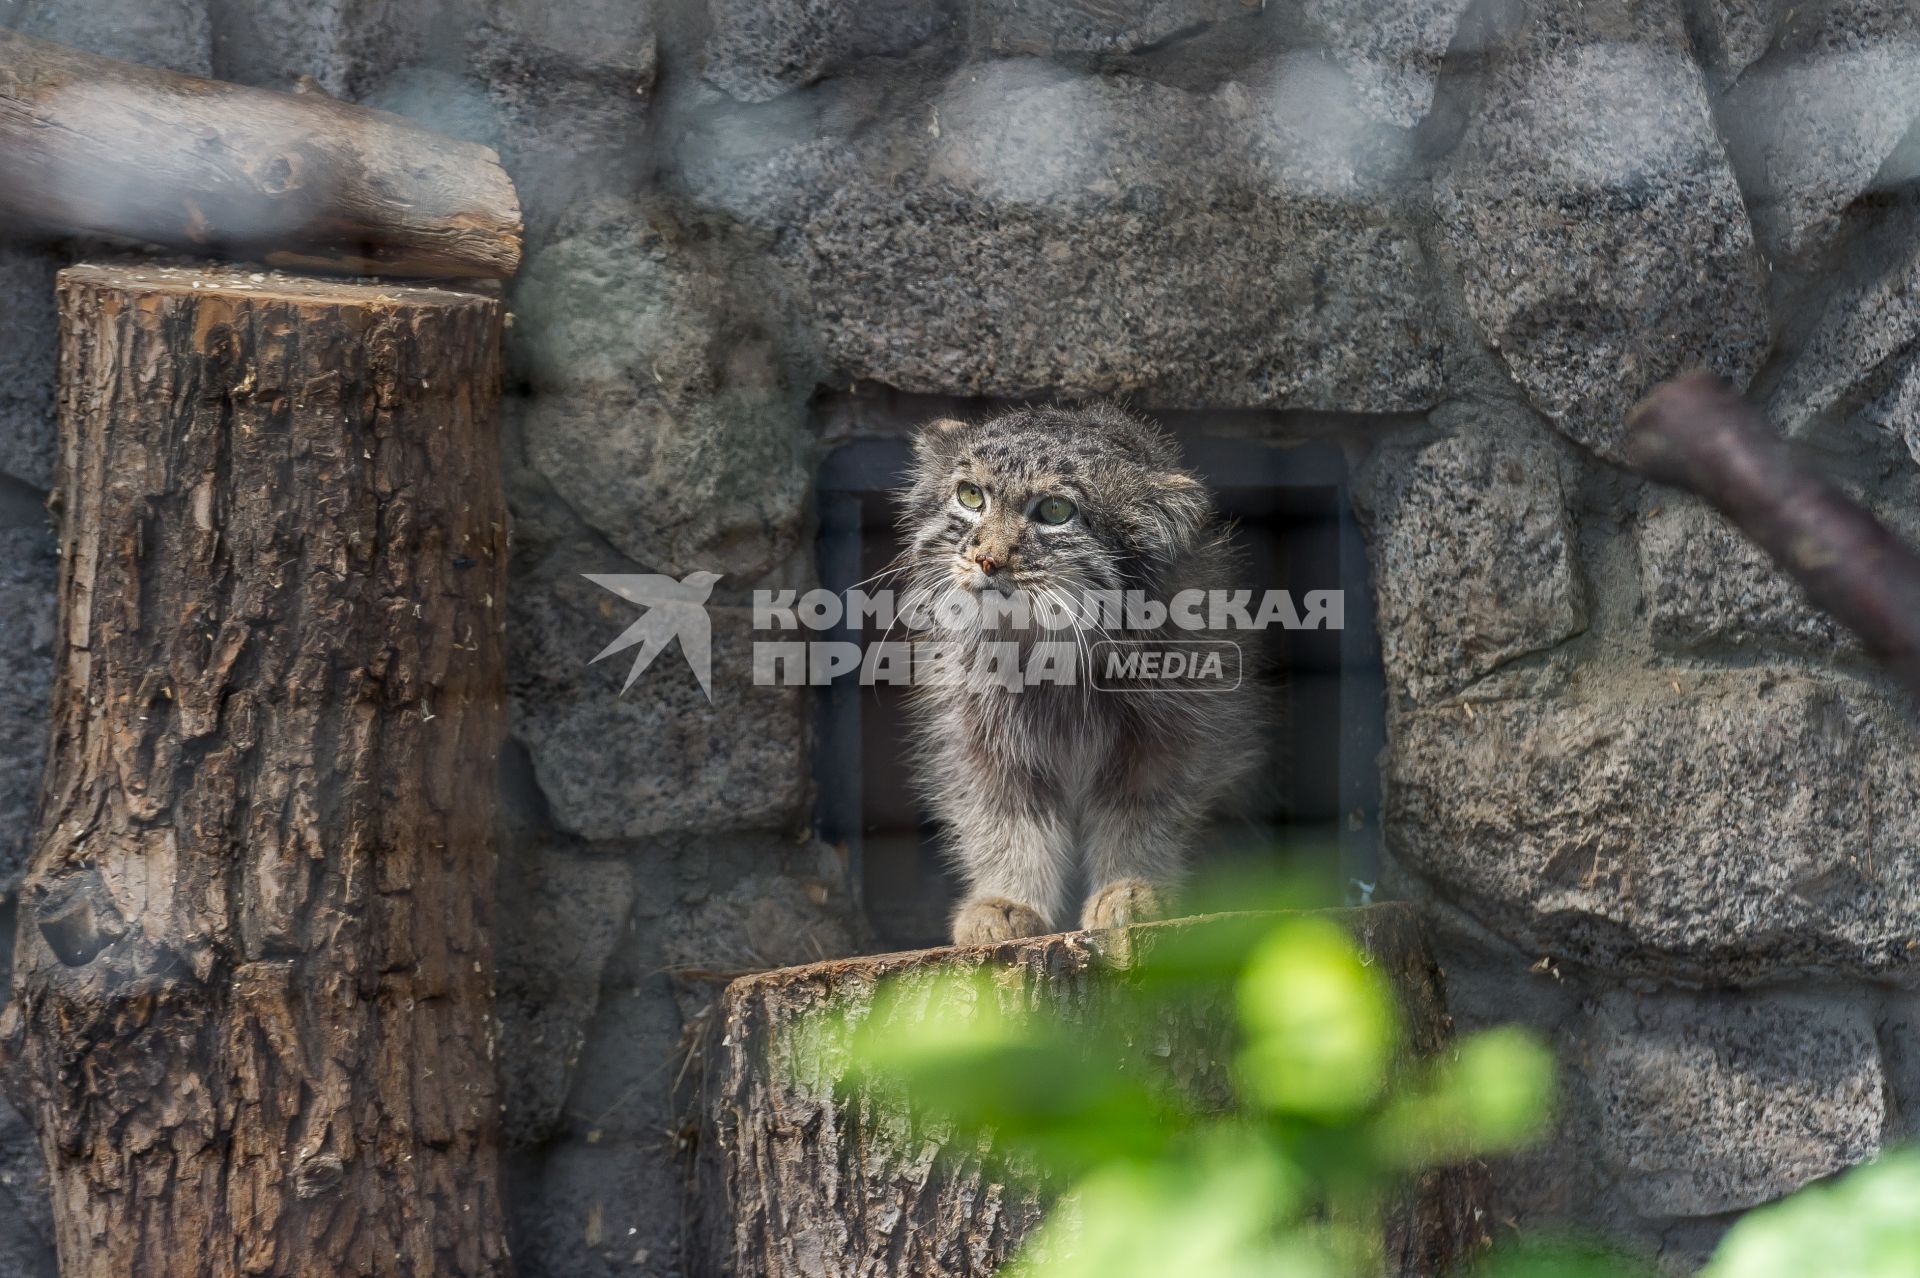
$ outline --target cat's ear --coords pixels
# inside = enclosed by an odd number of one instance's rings
[[[1204,485],[1191,475],[1180,471],[1165,471],[1154,474],[1151,504],[1154,514],[1154,533],[1169,555],[1177,553],[1192,544],[1195,537],[1206,528],[1213,516],[1212,502]]]
[[[950,458],[954,455],[960,434],[964,431],[966,424],[958,419],[942,418],[930,422],[917,432],[913,441],[913,448],[916,461],[925,464]]]

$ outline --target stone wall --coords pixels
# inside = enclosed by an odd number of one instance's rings
[[[1920,256],[1916,256],[1920,19],[1909,5],[1728,0],[891,0],[0,0],[0,22],[119,56],[283,88],[296,76],[499,147],[528,204],[529,266],[514,287],[507,439],[516,553],[501,1010],[516,1253],[527,1275],[673,1274],[684,1271],[682,1056],[714,979],[858,947],[835,854],[810,842],[808,705],[796,691],[752,688],[740,656],[750,589],[812,579],[810,477],[822,451],[810,406],[822,391],[991,398],[1122,394],[1144,409],[1238,409],[1236,430],[1345,438],[1372,553],[1389,690],[1384,891],[1427,905],[1463,1020],[1522,1016],[1556,1035],[1569,1077],[1564,1138],[1505,1170],[1503,1219],[1587,1222],[1637,1240],[1683,1269],[1736,1214],[1906,1135],[1920,1091],[1911,1002],[1920,947],[1920,779],[1907,712],[1849,641],[1707,510],[1613,470],[1622,410],[1661,376],[1703,363],[1750,387],[1869,503],[1911,532],[1920,522]],[[0,869],[0,890],[16,882],[35,781],[51,645],[51,271],[75,246],[0,247]],[[622,697],[620,663],[587,664],[632,612],[579,573],[722,571],[712,705],[668,662]],[[0,1276],[48,1274],[46,1210],[18,1118],[0,1109]]]

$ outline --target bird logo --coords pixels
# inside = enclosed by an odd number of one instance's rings
[[[722,574],[698,570],[679,580],[661,574],[581,574],[589,580],[619,596],[648,610],[592,659],[589,665],[635,645],[640,645],[621,690],[623,696],[658,655],[676,637],[703,693],[711,704],[711,627],[705,605],[712,589]]]

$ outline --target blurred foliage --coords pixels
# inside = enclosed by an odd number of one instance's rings
[[[1808,1186],[1786,1199],[1746,1214],[1729,1232],[1700,1278],[1806,1278],[1912,1278],[1920,1273],[1920,1149],[1907,1148],[1831,1180]]]
[[[881,1096],[943,1135],[946,1148],[990,1151],[1000,1173],[1020,1181],[1042,1174],[1069,1191],[1003,1271],[1017,1278],[1153,1278],[1192,1273],[1215,1278],[1372,1278],[1383,1271],[1383,1217],[1420,1171],[1520,1148],[1544,1133],[1552,1112],[1553,1054],[1535,1035],[1510,1026],[1467,1035],[1430,1061],[1407,1052],[1395,991],[1332,915],[1243,911],[1193,926],[1156,927],[1151,945],[1124,970],[1105,974],[1115,988],[1082,1015],[1034,1005],[1032,978],[1016,967],[922,973],[885,983],[857,1022],[822,1012],[804,1058],[843,1087]],[[1920,1154],[1898,1155],[1748,1215],[1732,1231],[1702,1278],[1920,1278]],[[1590,1243],[1506,1240],[1472,1265],[1473,1278],[1643,1278],[1649,1269]],[[1208,1055],[1190,1032],[1209,1016],[1233,1025],[1230,1060],[1181,1063],[1179,1053]]]

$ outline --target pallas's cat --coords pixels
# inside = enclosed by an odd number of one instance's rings
[[[1191,843],[1214,803],[1238,782],[1256,755],[1254,698],[1219,681],[1164,675],[1165,663],[1112,665],[1116,649],[1205,651],[1222,636],[1192,627],[1195,610],[1159,622],[1147,600],[1164,604],[1182,592],[1232,589],[1235,560],[1204,485],[1182,469],[1177,446],[1154,426],[1114,407],[1020,409],[982,422],[936,420],[917,434],[909,483],[899,495],[905,606],[918,605],[942,674],[915,683],[916,771],[966,885],[951,926],[957,944],[992,942],[1071,926],[1110,927],[1157,916],[1181,877]]]

